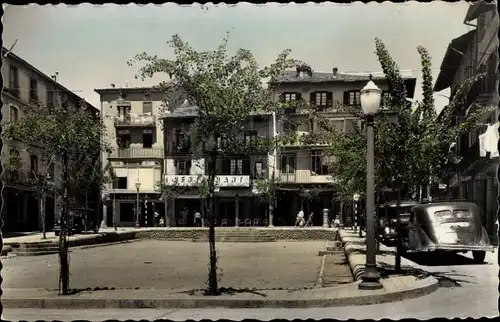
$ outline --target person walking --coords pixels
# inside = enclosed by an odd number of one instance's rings
[[[201,216],[200,212],[196,211],[194,215],[194,219],[195,227],[201,227],[202,225],[201,220]]]

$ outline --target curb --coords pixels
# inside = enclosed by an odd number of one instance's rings
[[[326,259],[326,255],[323,255],[321,259],[321,261],[318,278],[314,287],[315,288],[322,288],[324,283],[324,279],[323,278],[324,274],[324,270]]]
[[[115,309],[120,308],[124,309],[157,308],[168,309],[233,308],[307,308],[380,304],[404,300],[423,296],[434,292],[438,287],[437,279],[427,276],[427,285],[412,289],[397,292],[376,294],[375,291],[368,291],[372,294],[359,296],[292,299],[268,298],[257,299],[241,298],[197,297],[164,299],[160,298],[151,299],[139,298],[122,299],[103,298],[99,299],[67,297],[38,298],[26,299],[2,297],[2,303],[5,308],[26,308],[49,309]]]

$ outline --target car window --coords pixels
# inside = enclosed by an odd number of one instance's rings
[[[450,210],[446,210],[436,211],[434,214],[435,218],[439,221],[449,221],[468,219],[472,218],[472,213],[469,211],[465,209],[457,209],[452,211]]]

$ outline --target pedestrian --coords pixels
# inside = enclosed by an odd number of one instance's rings
[[[195,212],[194,217],[194,222],[196,227],[201,227],[202,225],[201,220],[201,216],[200,212],[196,211],[198,212]]]
[[[298,212],[298,213],[296,218],[295,227],[303,227],[305,223],[304,220],[304,213],[302,209]]]
[[[160,216],[158,212],[155,209],[154,216],[154,226],[157,227],[158,227],[159,223]]]

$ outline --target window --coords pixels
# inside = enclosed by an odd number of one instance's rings
[[[118,177],[116,181],[115,180],[116,184],[114,184],[114,188],[117,189],[127,189],[128,187],[127,177]]]
[[[63,93],[61,99],[61,104],[62,108],[67,108],[68,106],[68,98],[66,93]]]
[[[189,138],[187,134],[184,131],[180,130],[176,130],[175,133],[175,141],[174,143],[175,151],[180,152],[187,152],[190,146]]]
[[[327,93],[325,92],[316,92],[315,95],[315,102],[316,106],[327,106]]]
[[[9,71],[9,93],[18,98],[19,98],[19,75],[18,70],[15,66],[11,65],[10,64]]]
[[[293,174],[295,171],[295,156],[293,155],[283,155],[281,158],[281,172],[284,174]]]
[[[243,160],[230,160],[230,175],[242,175],[243,173]]]
[[[257,139],[257,131],[245,131],[244,135],[244,139],[246,144],[249,145],[255,144]]]
[[[360,105],[360,91],[346,91],[348,92],[344,92],[344,104],[347,105],[352,106],[356,106]]]
[[[283,128],[284,132],[288,133],[292,133],[296,131],[297,129],[297,124],[294,122],[290,120],[285,120],[283,124]]]
[[[54,91],[51,89],[47,89],[46,106],[49,107],[54,107]]]
[[[258,161],[256,162],[255,163],[255,174],[254,172],[255,177],[259,179],[263,179],[265,176],[265,171],[264,166],[262,161]]]
[[[29,99],[36,102],[38,101],[38,87],[37,80],[33,78],[30,78],[30,84]]]
[[[382,96],[382,106],[389,106],[389,105],[391,102],[391,94],[389,92],[385,91],[383,91]]]
[[[117,106],[118,116],[121,117],[127,118],[128,116],[128,120],[130,120],[130,116],[131,108],[130,106]]]
[[[143,148],[152,148],[153,142],[153,134],[151,133],[143,133],[142,138]]]
[[[36,177],[38,174],[38,157],[35,155],[31,155],[30,158],[30,171],[29,175],[31,179],[36,178]]]
[[[327,175],[328,173],[328,159],[324,154],[322,151],[312,151],[311,156],[311,170],[313,175]]]
[[[119,136],[118,139],[120,149],[129,149],[130,145],[130,141],[131,141],[130,135],[121,135],[123,136]]]
[[[291,101],[295,101],[300,99],[300,93],[291,92],[289,93],[283,93],[283,101],[287,102]]]
[[[176,175],[188,175],[190,174],[191,162],[192,161],[186,160],[175,160],[174,163],[176,170]]]
[[[143,102],[143,114],[148,115],[152,115],[153,109],[152,102]]]
[[[18,121],[18,108],[14,106],[10,106],[10,122],[14,122]]]
[[[55,173],[55,166],[53,161],[52,161],[49,166],[47,172],[50,177],[49,181],[54,181]]]

